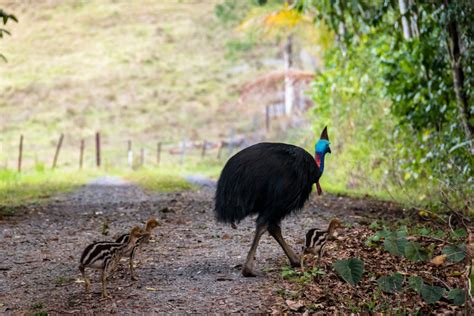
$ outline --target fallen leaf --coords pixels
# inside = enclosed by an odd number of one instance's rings
[[[226,234],[225,233],[222,237],[223,240],[227,240],[232,238],[230,235]]]
[[[152,287],[146,287],[146,290],[151,291],[157,291],[157,289]]]
[[[77,279],[73,282],[76,283],[85,283],[85,281],[81,279]]]
[[[430,261],[430,263],[436,266],[439,266],[444,264],[447,258],[447,256],[446,254],[442,254],[435,257]]]
[[[285,300],[286,303],[290,309],[290,310],[298,312],[296,311],[298,311],[305,306],[304,305],[301,301]]]

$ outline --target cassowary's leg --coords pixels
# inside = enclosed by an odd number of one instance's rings
[[[137,280],[134,270],[133,263],[134,258],[137,247],[134,247],[132,250],[131,255],[130,253],[129,263],[131,279],[133,280]]]
[[[82,275],[85,282],[85,292],[87,293],[89,291],[90,287],[90,282],[85,273],[85,267],[83,267],[82,264],[79,268],[80,271]]]
[[[242,275],[246,277],[254,277],[256,276],[254,272],[253,271],[253,265],[255,257],[256,250],[258,246],[261,237],[266,230],[267,229],[266,225],[260,224],[261,225],[257,225],[254,238],[252,244],[252,245],[248,253],[246,261],[242,269]]]
[[[281,233],[281,229],[279,225],[272,225],[270,226],[269,226],[268,230],[271,236],[273,236],[282,248],[289,259],[292,266],[293,267],[300,267],[301,263],[300,259],[288,245],[285,241]]]

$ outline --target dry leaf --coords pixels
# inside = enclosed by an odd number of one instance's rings
[[[152,287],[146,287],[146,290],[151,291],[157,291],[157,289]]]
[[[301,301],[285,300],[286,303],[290,309],[290,310],[294,311],[298,311],[305,306],[304,305]]]
[[[232,238],[230,235],[226,234],[225,233],[222,237],[223,240],[227,240]]]
[[[438,266],[443,265],[446,260],[447,256],[446,254],[442,254],[435,257],[430,261],[432,265]]]

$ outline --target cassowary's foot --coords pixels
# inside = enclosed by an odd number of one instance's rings
[[[244,266],[242,269],[242,275],[245,277],[255,277],[257,276],[253,271],[251,268]]]
[[[302,263],[303,260],[300,257],[290,258],[290,263],[293,268],[297,268],[302,267],[303,264]]]

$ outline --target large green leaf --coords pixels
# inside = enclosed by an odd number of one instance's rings
[[[407,242],[406,237],[406,233],[403,231],[400,231],[396,232],[392,232],[386,236],[384,242],[384,249],[393,255],[397,255],[399,256],[404,255],[405,251],[405,247]]]
[[[356,285],[362,278],[364,271],[364,262],[357,258],[351,258],[349,259],[339,260],[334,263],[333,266],[335,270],[344,280],[352,285]]]
[[[377,282],[379,287],[383,292],[390,293],[394,293],[399,291],[402,289],[404,280],[404,276],[398,272],[394,274],[389,276],[384,276],[378,279]]]
[[[424,300],[429,304],[433,304],[440,300],[442,296],[443,296],[445,292],[445,288],[437,286],[435,286],[423,285],[421,289],[421,295]]]
[[[421,247],[419,243],[412,241],[406,243],[404,251],[405,257],[410,260],[415,261],[427,261],[429,257],[429,254],[427,250]]]
[[[420,293],[424,283],[422,278],[418,276],[410,276],[408,280],[410,288],[414,290],[419,293]]]
[[[449,260],[453,262],[458,262],[462,261],[465,257],[465,246],[463,245],[447,245],[442,251],[442,253],[447,255]]]
[[[450,290],[448,294],[448,299],[454,301],[452,302],[456,305],[461,305],[465,303],[465,290],[461,288],[456,288],[451,290]]]

